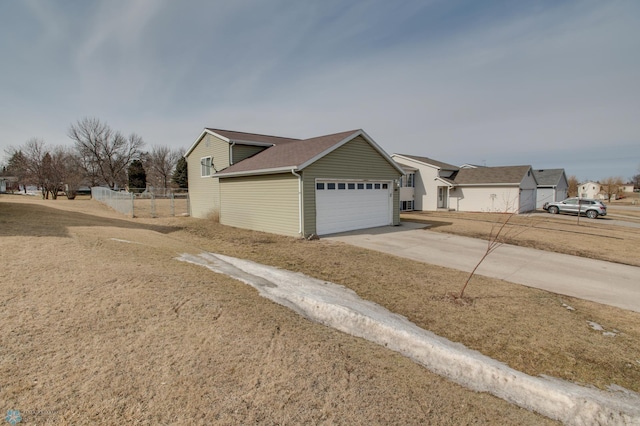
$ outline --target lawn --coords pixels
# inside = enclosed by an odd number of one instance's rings
[[[144,424],[173,423],[206,424],[323,424],[544,424],[550,421],[488,395],[469,391],[447,381],[388,349],[305,320],[286,308],[261,298],[252,288],[232,279],[174,259],[181,253],[216,252],[300,272],[349,287],[361,296],[405,316],[420,326],[486,354],[530,375],[544,374],[602,388],[615,384],[640,392],[640,314],[477,276],[466,291],[473,303],[456,305],[445,294],[459,289],[467,274],[327,241],[309,241],[226,227],[214,222],[183,217],[150,219],[122,217],[92,200],[40,200],[19,196],[0,196],[0,215],[2,308],[0,312],[0,410],[21,409],[24,418],[35,423],[81,424],[134,422]],[[616,332],[613,338],[588,326],[590,320]],[[591,238],[578,232],[572,239]]]

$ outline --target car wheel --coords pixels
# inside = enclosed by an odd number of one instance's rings
[[[591,219],[596,219],[598,217],[598,213],[594,210],[590,210],[586,212],[586,216]]]
[[[552,214],[557,214],[559,211],[558,207],[554,206],[550,206],[548,209],[548,212]]]

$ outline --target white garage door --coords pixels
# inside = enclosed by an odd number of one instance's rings
[[[316,180],[316,226],[317,234],[321,235],[392,224],[392,214],[393,194],[392,183],[387,181],[340,181]]]

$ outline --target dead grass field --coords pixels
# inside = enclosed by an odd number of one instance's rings
[[[173,259],[180,253],[218,252],[300,272],[344,285],[427,329],[534,375],[543,374],[604,388],[613,383],[640,392],[640,314],[477,276],[467,290],[474,303],[465,307],[450,302],[444,295],[459,288],[466,274],[328,241],[308,241],[225,227],[213,222],[189,218],[127,219],[90,200],[43,201],[19,196],[0,196],[0,240],[2,297],[0,307],[0,410],[21,409],[25,423],[78,424],[116,423],[157,424],[177,423],[198,424],[547,424],[552,422],[486,394],[468,391],[439,377],[399,355],[374,344],[310,322],[287,309],[260,297],[254,289],[229,278]],[[590,328],[586,321],[594,321],[619,334],[610,338]],[[561,303],[570,304],[576,311],[568,311]]]

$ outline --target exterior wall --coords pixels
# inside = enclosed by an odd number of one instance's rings
[[[414,208],[414,210],[421,211],[436,211],[438,207],[438,186],[444,186],[444,184],[435,180],[439,175],[439,168],[426,165],[424,163],[415,161],[405,157],[399,158],[393,155],[393,158],[402,163],[418,169],[415,173]]]
[[[283,174],[222,178],[220,184],[220,224],[290,236],[299,236],[299,213],[298,178],[291,173]]]
[[[534,211],[536,207],[537,189],[537,182],[535,178],[531,169],[527,173],[524,177],[520,184],[520,191],[519,202],[516,208],[518,209],[518,213],[523,213],[527,212]]]
[[[201,177],[201,158],[211,156],[213,163],[215,169],[219,171],[229,166],[229,143],[208,134],[205,135],[187,157],[189,186],[190,210],[190,215],[197,218],[203,218],[219,210],[220,205],[219,186],[218,179],[210,177]]]
[[[237,163],[258,153],[267,148],[263,147],[254,146],[248,145],[236,144],[231,147],[231,156],[232,156],[231,160],[233,164]]]
[[[520,194],[520,190],[518,186],[507,186],[481,187],[457,187],[450,190],[449,207],[457,211],[478,212],[513,212],[518,210]]]
[[[359,136],[310,165],[301,172],[303,179],[303,197],[304,231],[305,235],[317,234],[316,225],[315,178],[341,179],[382,180],[389,181],[393,186],[393,225],[400,225],[399,202],[399,192],[397,186],[397,181],[401,175],[394,167],[360,136]]]

